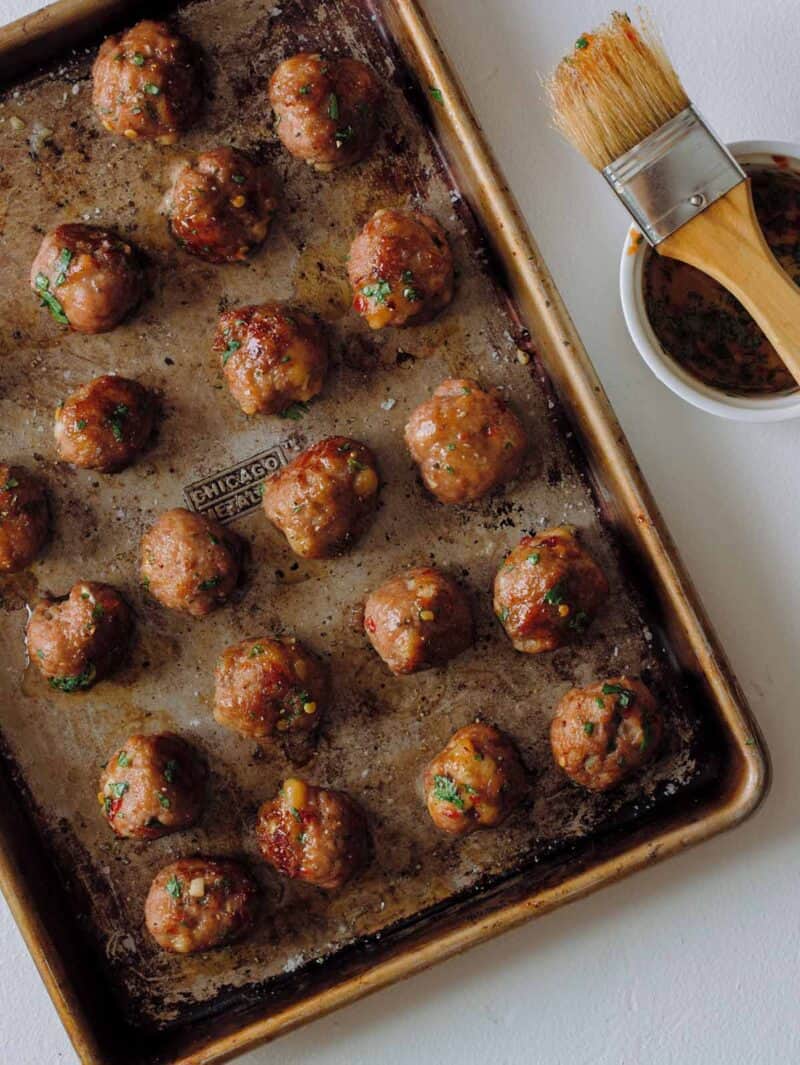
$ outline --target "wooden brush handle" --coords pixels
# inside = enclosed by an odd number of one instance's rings
[[[800,385],[800,291],[775,258],[767,244],[755,214],[749,179],[737,186],[657,246],[659,254],[688,263],[714,278],[736,297],[749,312],[771,343],[796,382]]]

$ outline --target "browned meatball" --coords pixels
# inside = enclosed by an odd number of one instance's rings
[[[297,732],[308,733],[315,729],[324,711],[328,695],[328,676],[323,664],[294,637],[264,637],[243,641],[225,650],[217,666],[214,716],[219,723],[245,735],[260,738],[272,737],[275,733]]]
[[[334,556],[361,534],[376,505],[379,483],[376,460],[372,452],[364,444],[346,437],[328,437],[307,449],[285,467],[263,482],[263,507],[268,519],[283,532],[293,553],[306,558],[324,558]]]
[[[142,259],[132,245],[112,232],[99,227],[74,223],[59,226],[44,237],[31,269],[31,287],[56,321],[79,333],[96,334],[110,331],[123,320],[142,298],[146,286]]]
[[[268,96],[276,117],[275,128],[279,138],[290,153],[324,173],[355,163],[364,156],[374,141],[377,129],[377,111],[382,99],[381,87],[375,75],[365,64],[348,57],[324,57],[318,54],[300,53],[282,62],[271,77]]]
[[[129,607],[116,589],[104,583],[84,581],[75,584],[67,597],[60,599],[45,597],[38,602],[31,615],[27,628],[27,648],[31,660],[48,680],[52,688],[65,692],[73,692],[87,689],[118,666],[125,655],[132,630],[132,616]]]
[[[155,140],[161,144],[173,144],[194,119],[201,102],[201,86],[198,68],[189,42],[162,22],[143,20],[123,33],[109,37],[100,47],[93,68],[93,104],[104,129],[132,140],[141,139]]]
[[[373,330],[389,325],[402,326],[421,324],[431,319],[450,303],[453,295],[453,259],[444,230],[433,217],[411,209],[389,208],[376,211],[352,243],[348,263],[348,274],[353,293],[353,306]]]
[[[203,617],[227,602],[239,582],[244,544],[238,535],[211,518],[182,508],[175,508],[162,514],[141,540],[140,569],[142,583],[163,606],[197,617]]]
[[[228,945],[242,938],[253,926],[257,913],[258,896],[256,883],[248,872],[237,862],[231,860],[195,857],[180,859],[162,868],[152,882],[145,904],[145,921],[148,931],[162,949],[177,954],[197,953]]]
[[[519,420],[500,397],[483,391],[473,379],[447,379],[434,391],[433,398],[420,405],[412,414],[405,428],[405,440],[427,488],[443,503],[459,504],[477,500],[492,490],[517,476],[521,468],[526,448],[526,438]]]
[[[494,580],[494,610],[517,651],[533,654],[554,650],[583,633],[609,595],[609,587],[603,571],[579,543],[575,530],[569,526],[560,526],[533,536],[525,536],[505,560]]]
[[[623,675],[567,692],[558,704],[551,726],[550,738],[555,761],[574,782],[590,790],[604,791],[614,787],[653,756],[661,740],[663,732],[663,719],[653,695],[641,681]]]
[[[322,389],[328,365],[328,346],[324,332],[316,319],[295,308],[273,302],[255,306],[244,306],[223,313],[220,317],[214,341],[214,350],[220,353],[224,376],[231,393],[245,414],[282,414],[295,403],[305,403],[317,395]]]
[[[526,782],[525,770],[514,745],[507,736],[492,726],[475,722],[460,729],[451,738],[443,750],[430,762],[425,771],[423,785],[428,811],[437,828],[455,835],[463,835],[480,828],[492,828],[502,823],[522,798]]]
[[[49,508],[45,490],[40,481],[21,467],[0,463],[0,573],[16,572],[25,568],[33,562],[46,542],[49,532]]]
[[[105,765],[100,780],[98,799],[106,819],[118,836],[150,840],[190,827],[199,818],[203,803],[206,777],[206,768],[193,747],[178,735],[171,733],[132,735],[115,750]]]
[[[374,648],[395,675],[409,674],[444,664],[470,646],[473,634],[471,613],[467,597],[455,581],[432,567],[419,567],[410,569],[391,578],[370,594],[365,603],[364,628]]]
[[[367,861],[368,837],[365,817],[357,804],[343,792],[314,786],[300,779],[292,778],[286,780],[276,798],[263,804],[259,810],[256,831],[258,843],[263,856],[280,874],[305,881],[327,890],[338,890]]]
[[[278,202],[272,180],[264,167],[255,164],[244,154],[232,148],[218,148],[200,154],[193,163],[187,163],[177,176],[172,190],[170,223],[173,234],[186,250],[209,262],[223,263],[243,260],[264,241]]]
[[[61,459],[79,467],[110,473],[120,470],[133,462],[144,448],[152,433],[155,415],[155,406],[152,394],[138,382],[113,375],[102,375],[75,391],[56,409],[54,430],[57,449]]]

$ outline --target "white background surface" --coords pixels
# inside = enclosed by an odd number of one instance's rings
[[[771,796],[756,818],[735,832],[518,930],[240,1059],[244,1065],[421,1065],[457,1062],[461,1065],[795,1065],[799,1061],[800,837],[798,786],[800,763],[800,564],[798,558],[800,519],[800,421],[761,427],[722,422],[692,409],[666,391],[641,363],[625,332],[617,295],[617,260],[627,220],[602,181],[548,129],[538,81],[581,31],[605,16],[612,0],[426,0],[437,26],[552,270],[762,726],[773,754],[775,779]],[[797,0],[650,0],[688,90],[725,138],[800,138],[800,62]],[[4,1065],[48,1065],[76,1060],[10,916],[0,900],[0,1062]],[[33,0],[0,0],[0,22],[38,6]]]

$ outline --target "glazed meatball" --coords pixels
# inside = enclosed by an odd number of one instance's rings
[[[364,627],[371,644],[395,675],[409,674],[444,664],[472,644],[472,621],[470,607],[465,593],[451,578],[431,567],[417,567],[390,578],[365,600]]]
[[[206,767],[192,746],[179,736],[171,732],[151,735],[132,735],[107,760],[100,779],[98,799],[107,821],[118,836],[149,840],[190,827],[198,820],[203,804],[206,776]]]
[[[453,259],[444,230],[432,216],[410,209],[389,208],[376,211],[352,243],[348,263],[348,274],[353,293],[353,306],[373,330],[389,325],[398,326],[416,325],[429,321],[451,302],[453,291]]]
[[[435,390],[432,398],[419,406],[412,414],[405,428],[405,440],[427,488],[441,503],[460,504],[477,500],[519,474],[526,449],[526,438],[519,420],[500,397],[483,391],[475,381],[468,379],[448,379]]]
[[[177,954],[197,953],[228,945],[242,938],[253,926],[257,913],[257,886],[250,874],[237,862],[231,860],[194,857],[181,859],[162,868],[152,882],[145,904],[145,923],[150,934],[162,949]]]
[[[219,723],[252,738],[268,738],[277,733],[295,732],[308,733],[315,729],[324,711],[328,695],[328,676],[323,664],[294,637],[264,637],[243,641],[225,650],[217,666],[214,716]]]
[[[459,729],[451,738],[443,750],[430,762],[425,771],[423,785],[428,810],[436,827],[450,834],[463,835],[480,828],[492,828],[502,823],[522,798],[526,782],[525,770],[515,747],[509,738],[493,726],[481,723],[474,723]]]
[[[247,306],[224,312],[220,317],[214,341],[214,351],[220,352],[224,378],[232,395],[245,414],[283,414],[293,403],[305,403],[321,392],[328,365],[328,345],[323,331],[316,319],[295,308],[272,302],[256,306]]]
[[[104,583],[86,581],[75,583],[67,597],[60,599],[45,597],[35,606],[27,626],[27,648],[31,660],[49,681],[51,687],[62,692],[73,692],[87,689],[118,666],[126,653],[132,629],[132,616],[128,605],[116,589]]]
[[[591,790],[603,791],[613,788],[653,756],[662,738],[663,719],[653,695],[641,681],[623,675],[567,692],[558,705],[551,726],[551,745],[556,763],[576,783]]]
[[[0,463],[0,574],[17,572],[29,566],[35,559],[46,542],[49,532],[49,508],[45,490],[40,481],[21,467]]]
[[[265,168],[254,163],[244,154],[231,148],[218,148],[201,154],[178,173],[172,190],[170,222],[172,233],[184,249],[209,262],[224,263],[243,260],[264,241],[277,206],[277,198],[273,183]]]
[[[560,526],[533,536],[525,536],[506,558],[494,580],[494,611],[517,651],[533,654],[554,650],[583,633],[609,595],[609,587],[603,571],[579,543],[575,530],[569,526]]]
[[[101,45],[93,67],[93,105],[104,129],[132,140],[141,139],[154,140],[161,144],[173,144],[194,119],[201,102],[201,83],[192,48],[187,40],[170,29],[165,23],[145,20],[121,34],[110,37]]]
[[[140,568],[142,583],[163,606],[196,617],[203,617],[227,602],[239,582],[244,545],[240,537],[209,517],[179,507],[163,513],[144,536],[141,543]]]
[[[283,875],[302,880],[328,890],[338,890],[366,862],[368,847],[366,820],[359,806],[344,792],[313,786],[300,779],[293,778],[285,781],[277,797],[263,804],[258,813],[256,831],[258,844],[264,859]]]
[[[272,75],[269,88],[270,103],[275,113],[275,127],[278,137],[290,153],[323,173],[353,164],[363,158],[375,139],[377,128],[377,111],[382,99],[381,87],[375,75],[365,64],[348,57],[326,58],[318,54],[300,53],[282,62]]]
[[[155,415],[154,398],[147,389],[135,381],[113,375],[104,375],[83,386],[69,396],[56,410],[54,431],[59,458],[76,466],[108,473],[119,471],[133,462],[146,445],[152,433]]]
[[[379,482],[375,456],[364,444],[346,437],[335,436],[327,438],[307,449],[264,482],[263,507],[268,518],[285,536],[293,553],[306,558],[324,558],[334,556],[361,534],[376,506]]]
[[[97,334],[109,331],[119,324],[140,301],[145,290],[145,277],[142,258],[130,243],[111,232],[99,227],[76,223],[59,226],[44,237],[31,269],[31,287],[57,322],[83,334]]]

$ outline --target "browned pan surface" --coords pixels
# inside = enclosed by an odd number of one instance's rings
[[[175,1024],[206,1007],[218,1010],[253,988],[320,963],[335,973],[336,951],[552,854],[567,854],[688,801],[718,771],[718,752],[690,708],[645,603],[628,578],[611,529],[601,524],[580,454],[538,365],[518,361],[520,338],[475,221],[446,173],[419,107],[402,89],[407,76],[366,2],[292,0],[273,7],[258,0],[199,0],[181,6],[176,21],[205,51],[210,90],[205,117],[176,150],[128,143],[100,133],[90,105],[90,50],[7,92],[0,106],[0,238],[2,357],[0,364],[0,457],[37,468],[53,492],[55,538],[29,577],[5,582],[0,697],[3,740],[100,966],[128,1020],[147,1028]],[[330,661],[335,700],[305,775],[353,793],[369,813],[375,854],[368,870],[334,898],[279,879],[256,858],[253,814],[293,767],[280,749],[264,750],[216,725],[210,711],[215,658],[229,642],[271,631],[296,633]],[[425,495],[401,441],[405,419],[444,376],[469,375],[502,389],[526,424],[532,447],[522,478],[500,495],[469,507],[445,508]],[[333,432],[359,436],[376,451],[385,482],[379,518],[352,554],[328,563],[296,561],[253,505],[253,483],[296,449]],[[264,83],[280,58],[299,49],[344,50],[368,61],[387,83],[389,99],[379,146],[368,163],[324,177],[286,156],[271,131]],[[522,533],[565,521],[575,523],[611,578],[612,602],[578,647],[534,658],[514,653],[492,615],[489,590],[494,570]],[[337,355],[324,394],[299,422],[244,417],[226,393],[209,343],[220,308],[270,298],[291,299],[323,315]],[[412,203],[434,213],[449,232],[460,278],[452,307],[432,325],[374,335],[350,312],[344,262],[350,240],[374,208]],[[181,153],[226,143],[249,149],[268,159],[283,183],[284,201],[265,249],[247,266],[211,267],[180,252],[168,235],[161,203]],[[668,705],[669,740],[655,765],[612,797],[586,796],[565,782],[552,764],[547,735],[553,705],[568,687],[622,671],[643,675]],[[28,289],[28,269],[43,233],[57,224],[82,219],[116,228],[146,250],[154,266],[153,295],[129,324],[98,338],[65,334],[39,307]],[[176,728],[203,748],[212,768],[211,798],[199,828],[149,844],[116,840],[97,811],[99,765],[129,732]],[[142,927],[142,906],[150,879],[163,863],[192,852],[247,856],[263,888],[264,906],[255,934],[239,947],[183,960],[157,953]],[[400,567],[430,561],[457,573],[471,592],[478,622],[478,644],[444,670],[392,679],[361,636],[359,609],[366,592]],[[185,502],[234,521],[253,546],[246,587],[238,603],[202,621],[187,621],[154,605],[137,585],[136,552],[141,533],[161,510]],[[25,663],[25,604],[44,589],[63,594],[80,577],[121,586],[138,614],[138,638],[130,665],[88,694],[53,693]],[[420,770],[454,730],[480,715],[513,735],[532,774],[530,798],[502,829],[453,843],[433,831],[417,793]],[[112,477],[76,471],[56,461],[52,435],[53,407],[70,389],[108,370],[136,377],[162,392],[165,415],[157,443],[138,466]]]

